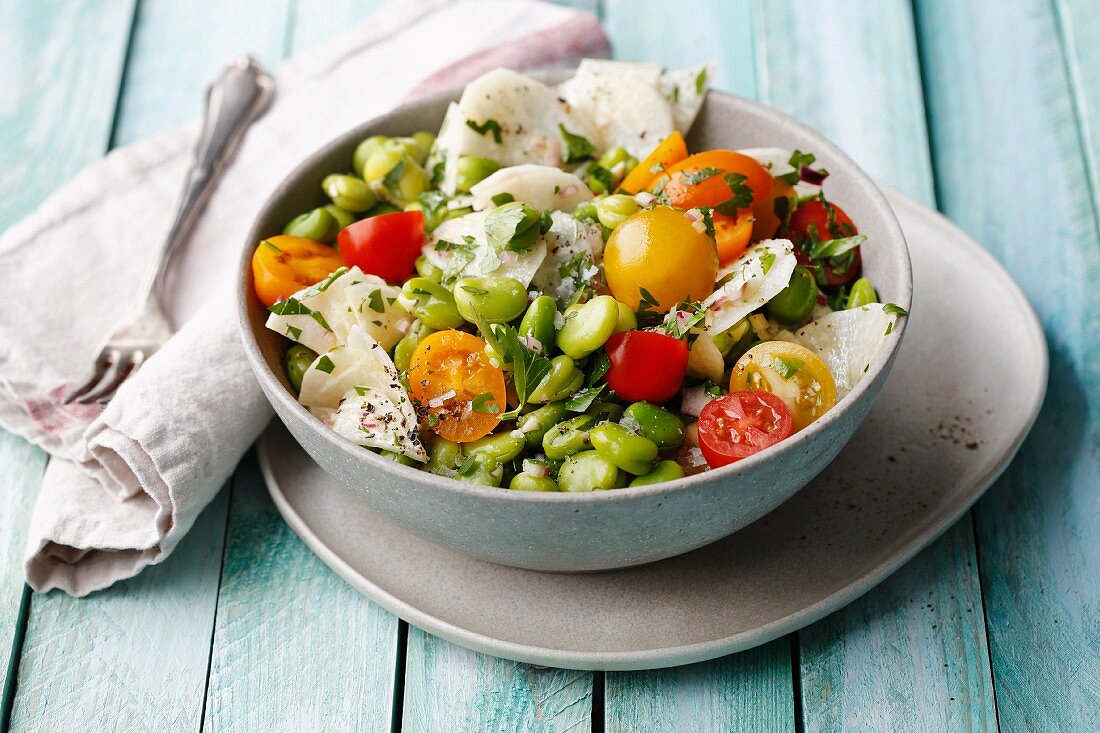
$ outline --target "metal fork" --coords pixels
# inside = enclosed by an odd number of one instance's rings
[[[208,89],[203,123],[175,218],[158,258],[143,281],[137,306],[106,339],[96,359],[93,376],[64,399],[64,403],[106,403],[127,378],[172,335],[173,329],[162,304],[166,274],[174,253],[186,239],[248,128],[269,106],[275,91],[275,81],[251,56],[233,58],[220,76]]]

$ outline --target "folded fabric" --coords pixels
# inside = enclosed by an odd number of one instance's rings
[[[62,397],[88,377],[101,340],[132,304],[132,296],[167,232],[190,156],[195,128],[166,133],[114,152],[73,179],[30,216],[0,236],[0,266],[6,274],[9,301],[18,305],[0,312],[0,424],[53,454],[30,525],[25,565],[28,581],[35,590],[61,589],[78,596],[99,589],[166,558],[221,486],[271,415],[245,361],[232,306],[233,271],[250,221],[272,189],[309,153],[337,135],[411,97],[461,84],[496,66],[530,68],[575,63],[580,57],[606,55],[610,49],[595,17],[535,1],[479,0],[461,3],[421,0],[395,3],[336,40],[285,63],[276,74],[278,93],[272,109],[253,126],[173,268],[166,308],[180,331],[129,380],[107,408],[61,404]]]

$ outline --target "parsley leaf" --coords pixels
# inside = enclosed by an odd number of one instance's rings
[[[697,185],[702,182],[719,174],[722,173],[721,169],[710,167],[705,167],[700,169],[690,171],[684,175],[682,181],[688,185]],[[748,177],[742,176],[746,181]]]
[[[767,274],[773,265],[776,259],[776,254],[771,251],[764,251],[759,258],[763,274]]]
[[[530,395],[551,370],[551,360],[528,348],[521,340],[515,328],[506,324],[489,324],[475,314],[475,320],[482,336],[499,357],[503,365],[510,368],[518,402],[517,408],[500,415],[502,420],[510,420],[518,416],[520,410],[526,403]]]
[[[803,166],[808,167],[814,163],[816,159],[815,155],[811,153],[804,153],[796,148],[793,152],[788,161],[793,170],[787,173],[776,177],[783,180],[787,183],[793,186],[800,181],[800,173]]]
[[[846,237],[814,242],[810,250],[809,254],[810,260],[815,260],[838,257],[849,252],[863,243],[868,238],[864,235],[858,235],[850,237]]]
[[[382,186],[395,198],[401,198],[400,183],[405,171],[406,166],[406,162],[403,158],[387,172],[382,179]]]
[[[368,298],[368,304],[371,310],[380,313],[385,313],[385,307],[383,303],[381,290],[376,290],[371,292]]]
[[[639,326],[646,327],[654,325],[661,321],[661,315],[659,309],[660,303],[645,287],[639,287],[640,296],[639,303],[636,313]]]
[[[685,301],[672,308],[661,324],[660,329],[673,338],[680,339],[688,338],[690,332],[704,320],[707,310],[701,302],[691,301]]]
[[[694,82],[695,86],[695,90],[697,94],[702,94],[707,82],[707,70],[705,66],[697,75]]]
[[[268,308],[269,311],[277,315],[283,316],[300,315],[309,315],[313,313],[311,309],[293,296],[283,301],[277,302]]]
[[[326,373],[331,374],[335,367],[335,366],[331,359],[328,355],[323,355],[317,360],[316,365],[317,369]]]
[[[592,360],[586,380],[586,386],[590,387],[594,385],[605,376],[610,366],[610,359],[606,351],[601,349],[592,356]]]
[[[472,411],[484,414],[496,414],[500,412],[500,406],[496,404],[494,395],[489,392],[478,394],[472,401]]]
[[[731,190],[731,198],[715,207],[716,212],[726,216],[737,216],[739,210],[750,207],[753,202],[753,191],[747,184],[747,176],[734,172],[729,172],[722,178]]]
[[[883,306],[883,312],[888,313],[905,316],[909,316],[909,312],[905,309],[893,303],[888,303]]]
[[[466,125],[475,132],[484,137],[490,131],[494,140],[499,145],[502,141],[502,126],[495,120],[490,118],[480,125],[471,120],[466,120]]]
[[[563,156],[563,161],[567,163],[584,160],[593,157],[596,151],[595,147],[589,140],[582,136],[572,133],[565,128],[560,122],[558,126],[566,146]]]
[[[789,357],[777,356],[770,367],[784,379],[789,379],[799,372],[804,367],[804,361],[794,357]]]
[[[509,250],[517,252],[524,252],[534,245],[541,233],[544,223],[541,212],[527,204],[519,202],[511,202],[497,208],[489,213],[484,224],[487,241],[497,251]]]
[[[606,385],[601,384],[583,388],[579,390],[566,400],[565,405],[566,409],[573,412],[584,413],[600,395],[603,391]]]

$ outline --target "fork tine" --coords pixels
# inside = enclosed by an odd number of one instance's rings
[[[128,359],[120,361],[110,379],[105,378],[103,386],[91,393],[85,395],[77,401],[81,404],[89,404],[94,402],[105,403],[109,401],[120,386],[141,364],[144,359],[144,353],[140,350],[131,353]]]
[[[90,379],[81,386],[75,389],[63,399],[63,404],[69,404],[81,398],[99,385],[109,370],[121,356],[120,352],[116,349],[102,351],[97,358],[93,375]]]

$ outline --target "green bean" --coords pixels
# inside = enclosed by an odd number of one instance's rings
[[[571,412],[566,408],[564,400],[547,404],[519,418],[517,422],[517,428],[524,433],[527,445],[531,447],[541,446],[546,433],[555,425],[561,422]]]
[[[418,461],[406,455],[387,450],[383,450],[378,454],[387,459],[393,461],[402,465],[414,467],[420,465]]]
[[[437,436],[429,443],[429,460],[426,466],[426,470],[437,475],[454,476],[462,461],[462,449],[461,444]]]
[[[375,135],[367,138],[358,145],[353,153],[352,168],[359,177],[363,178],[367,162],[374,153],[387,147],[393,147],[393,142],[391,138],[379,135]]]
[[[405,371],[409,368],[412,355],[422,340],[436,331],[417,320],[398,342],[394,348],[393,361],[398,370]]]
[[[538,404],[553,402],[567,398],[583,385],[584,379],[584,373],[577,368],[573,360],[567,356],[562,355],[552,359],[550,371],[529,395],[529,401]]]
[[[498,276],[460,278],[454,285],[454,298],[459,312],[469,323],[477,323],[479,319],[492,323],[505,323],[519,317],[527,307],[527,291],[523,283],[513,278]]]
[[[875,290],[871,282],[866,278],[858,278],[852,285],[845,307],[847,309],[851,309],[858,308],[864,305],[878,302]]]
[[[423,255],[417,257],[414,263],[415,269],[419,276],[426,278],[435,282],[441,282],[443,274],[442,270],[431,262]]]
[[[369,183],[378,183],[396,166],[404,161],[406,156],[403,150],[399,146],[385,145],[372,152],[366,160],[362,175],[363,180]]]
[[[500,168],[499,164],[490,159],[477,156],[460,156],[457,162],[456,169],[456,181],[455,186],[458,191],[469,192],[474,185],[483,180]]]
[[[625,148],[617,146],[605,152],[597,161],[598,165],[612,172],[616,165],[620,163],[624,163],[624,172],[627,172],[637,165],[637,160],[631,156]]]
[[[562,491],[573,492],[584,492],[617,488],[620,482],[619,470],[614,464],[596,451],[588,450],[568,457],[558,472],[558,485]]]
[[[681,466],[674,461],[670,460],[659,461],[648,473],[636,477],[628,484],[633,487],[655,484],[682,478],[685,474]]]
[[[780,322],[787,325],[794,325],[804,320],[812,311],[817,301],[818,291],[814,275],[807,267],[801,265],[796,267],[788,285],[767,303],[766,308],[768,315]]]
[[[595,424],[595,418],[589,415],[582,415],[555,425],[546,432],[543,439],[543,451],[549,459],[559,460],[590,447],[589,433]]]
[[[464,444],[464,454],[468,456],[477,455],[486,457],[500,463],[508,462],[518,457],[523,451],[526,446],[525,436],[515,431],[506,431],[492,434],[468,443]]]
[[[620,424],[625,424],[628,420],[631,425],[637,425],[638,434],[654,443],[661,449],[678,448],[683,441],[685,430],[684,422],[676,415],[654,404],[647,402],[635,402],[626,409]]]
[[[337,234],[342,230],[356,221],[356,216],[351,212],[341,208],[332,203],[322,207],[332,215],[337,225]]]
[[[420,165],[424,165],[436,140],[436,136],[432,133],[427,131],[417,131],[410,137],[415,145],[415,151],[411,153]]]
[[[363,218],[370,218],[379,215],[401,211],[401,209],[388,202],[381,201],[363,215]]]
[[[615,422],[619,420],[624,411],[624,407],[616,402],[608,400],[604,400],[592,404],[584,413],[596,417],[597,423],[606,422]]]
[[[515,475],[512,479],[508,488],[512,490],[529,491],[554,492],[560,490],[556,482],[548,476],[535,476],[528,473],[522,472]]]
[[[616,301],[618,308],[618,315],[614,331],[616,333],[628,331],[636,329],[638,324],[636,315],[630,307],[620,301]]]
[[[402,288],[402,294],[405,298],[415,301],[411,310],[413,315],[428,327],[437,330],[456,329],[465,322],[458,310],[453,295],[445,287],[424,277],[417,277],[406,281]]]
[[[617,194],[608,196],[597,201],[595,206],[599,222],[610,230],[615,228],[633,214],[637,212],[639,208],[637,203],[632,196],[621,194]]]
[[[334,240],[338,231],[336,219],[325,207],[319,207],[292,219],[283,230],[284,234],[292,236],[303,237],[317,242],[330,243]]]
[[[483,454],[470,455],[463,463],[454,477],[461,481],[499,488],[503,480],[504,467],[502,463],[498,462]]]
[[[300,344],[294,344],[288,348],[284,358],[285,369],[289,382],[296,392],[300,392],[302,379],[306,371],[319,354]]]
[[[541,353],[548,354],[553,345],[556,332],[555,322],[557,314],[555,301],[550,295],[540,295],[532,301],[522,319],[518,331],[521,336],[535,339],[539,344]]]
[[[592,223],[598,222],[596,203],[593,199],[587,201],[583,201],[577,205],[572,213],[575,218]]]
[[[410,155],[387,150],[383,150],[371,156],[365,172],[368,180],[373,181],[379,193],[393,204],[402,206],[417,199],[419,195],[429,188],[430,181],[425,171]]]
[[[556,341],[558,348],[565,354],[575,359],[583,358],[603,346],[615,330],[619,319],[619,311],[618,302],[610,295],[601,295],[587,302],[578,310],[572,314],[567,315],[565,323],[557,334]]]
[[[354,176],[343,174],[333,174],[325,177],[322,183],[323,190],[337,206],[351,212],[364,212],[372,208],[378,200],[368,184]]]
[[[653,441],[639,435],[635,435],[622,426],[614,423],[604,423],[592,429],[589,436],[590,441],[594,449],[620,469],[636,475],[648,473],[658,453],[658,447]]]

